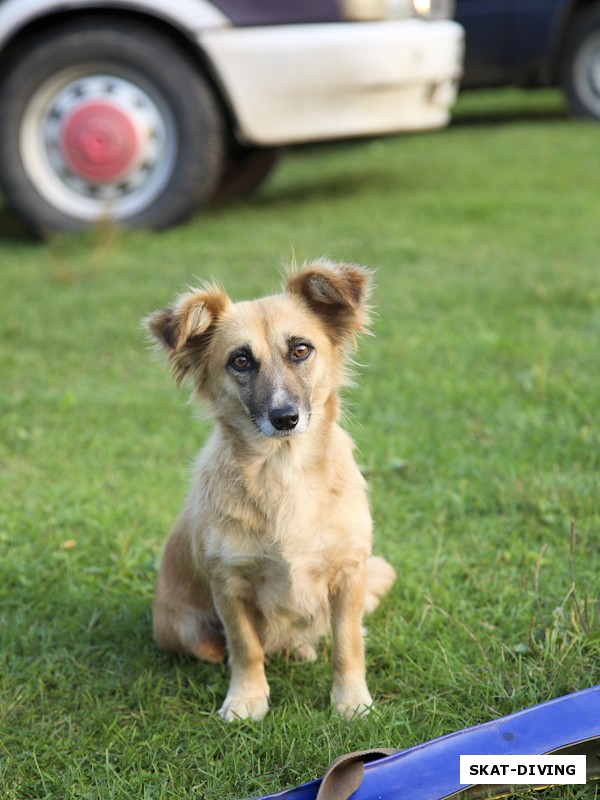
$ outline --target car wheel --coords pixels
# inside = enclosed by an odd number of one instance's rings
[[[580,117],[600,120],[600,5],[596,5],[577,17],[567,38],[562,61],[562,83],[568,103],[573,114]]]
[[[267,179],[278,162],[280,155],[280,150],[276,148],[252,148],[235,145],[228,157],[220,184],[214,197],[218,201],[228,200],[234,197],[247,195],[258,189]]]
[[[169,37],[142,25],[104,17],[82,20],[47,31],[21,47],[2,78],[0,89],[1,124],[0,129],[0,182],[8,203],[38,235],[58,231],[72,231],[105,220],[121,225],[163,228],[182,220],[213,194],[223,170],[225,135],[221,107],[199,69]]]

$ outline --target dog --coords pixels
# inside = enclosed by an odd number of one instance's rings
[[[179,296],[172,306],[152,313],[144,322],[167,355],[178,385],[186,376],[192,380],[195,397],[204,401],[216,425],[197,461],[191,492],[164,548],[153,605],[153,633],[160,648],[216,663],[229,659],[230,685],[219,715],[227,721],[248,718],[259,720],[268,712],[269,687],[265,672],[265,657],[280,650],[305,662],[316,659],[315,643],[332,632],[332,700],[335,710],[346,717],[366,714],[373,703],[366,682],[362,621],[392,584],[396,573],[383,558],[371,556],[372,525],[365,483],[354,459],[352,439],[338,424],[340,409],[339,389],[348,379],[348,363],[357,335],[367,329],[369,318],[368,296],[371,274],[366,268],[323,260],[289,273],[282,294],[234,304],[220,287],[208,284]]]

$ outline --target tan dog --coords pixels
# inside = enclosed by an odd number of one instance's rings
[[[372,701],[366,684],[362,627],[363,614],[373,610],[394,579],[394,570],[381,558],[371,557],[371,520],[364,481],[354,461],[352,440],[337,424],[339,409],[338,391],[345,379],[348,352],[358,332],[366,329],[369,272],[361,267],[322,262],[310,264],[288,278],[283,294],[234,305],[223,291],[212,286],[184,294],[169,308],[155,312],[145,322],[167,353],[178,383],[189,373],[198,396],[206,400],[217,425],[198,460],[191,494],[166,544],[152,609],[155,640],[166,650],[191,654],[206,661],[221,662],[228,653],[232,681],[219,714],[225,719],[262,718],[268,710],[269,687],[265,675],[265,654],[286,650],[303,660],[315,660],[314,642],[333,630],[333,702],[336,710],[347,716],[366,713]]]

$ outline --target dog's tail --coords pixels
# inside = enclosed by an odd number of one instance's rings
[[[366,563],[366,590],[365,615],[372,613],[375,609],[383,596],[391,587],[396,577],[396,573],[392,566],[384,559],[378,556],[370,556]]]

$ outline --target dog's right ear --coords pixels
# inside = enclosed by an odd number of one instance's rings
[[[202,355],[206,348],[214,331],[216,322],[231,305],[230,299],[223,290],[215,286],[211,286],[187,292],[178,297],[172,306],[154,312],[144,319],[144,324],[164,350],[169,358],[177,384],[179,385],[187,373],[192,369],[196,374],[197,383],[202,383]]]

